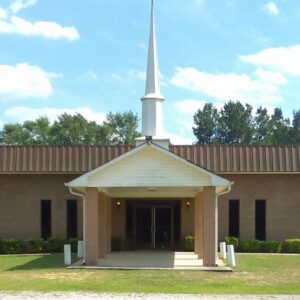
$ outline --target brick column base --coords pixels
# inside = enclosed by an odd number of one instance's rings
[[[203,194],[204,211],[203,209],[204,217],[204,243],[203,262],[204,266],[215,266],[217,261],[217,237],[216,230],[217,222],[216,189],[215,187],[204,187]]]
[[[98,188],[86,188],[85,205],[85,212],[84,210],[85,218],[85,260],[87,265],[97,265],[98,253],[98,237],[99,233],[98,220],[99,203],[98,198]]]

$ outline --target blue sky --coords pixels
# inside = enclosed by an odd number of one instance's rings
[[[141,98],[144,93],[150,14],[150,0],[13,0],[0,0],[0,126],[9,122],[20,122],[46,114],[53,122],[58,114],[81,112],[87,119],[103,122],[106,113],[130,110],[141,115]],[[255,107],[262,105],[271,111],[275,107],[281,107],[286,115],[291,116],[294,109],[299,109],[300,79],[300,0],[278,0],[274,1],[250,0],[156,0],[156,22],[162,94],[165,98],[165,130],[174,143],[193,143],[192,129],[194,112],[207,101],[215,103],[217,108],[230,99],[249,103]]]

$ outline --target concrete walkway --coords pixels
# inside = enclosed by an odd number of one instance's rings
[[[217,271],[232,271],[232,269],[225,266],[222,260],[218,261],[218,267],[203,267],[203,261],[197,258],[196,254],[192,252],[184,252],[162,251],[125,251],[123,252],[115,252],[109,255],[104,259],[99,259],[97,267],[82,266],[82,261],[80,261],[70,267],[71,268],[86,268],[113,269],[164,269],[187,270],[194,270]]]
[[[54,300],[58,299],[71,300],[90,300],[88,299],[97,300],[116,300],[114,299],[123,300],[132,300],[136,299],[155,300],[198,300],[215,300],[219,299],[230,300],[293,300],[300,300],[300,296],[293,295],[287,296],[289,295],[197,295],[175,294],[108,294],[99,294],[93,293],[75,292],[70,293],[17,293],[13,294],[7,293],[0,293],[0,300],[30,300],[34,299],[41,300]]]

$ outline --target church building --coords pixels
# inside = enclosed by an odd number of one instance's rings
[[[195,237],[194,250],[205,266],[215,266],[217,262],[217,244],[226,236],[236,236],[247,239],[270,240],[282,241],[288,238],[300,237],[300,146],[196,145],[172,145],[163,128],[163,111],[164,97],[160,94],[158,60],[155,31],[154,8],[152,3],[149,47],[145,95],[142,99],[142,135],[133,146],[0,146],[0,237],[25,240],[54,237],[62,239],[77,238],[84,240],[84,262],[88,265],[97,265],[99,259],[105,258],[112,250],[112,241],[119,240],[122,250],[181,250],[183,239],[187,236]]]

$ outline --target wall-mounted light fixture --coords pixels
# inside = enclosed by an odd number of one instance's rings
[[[118,209],[121,205],[121,202],[119,201],[118,202],[117,200],[116,205]]]
[[[186,204],[187,209],[191,208],[190,207],[190,201],[187,201]]]

